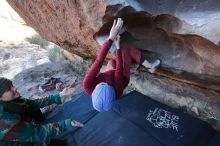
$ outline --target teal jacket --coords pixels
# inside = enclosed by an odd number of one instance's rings
[[[0,101],[0,146],[19,145],[23,146],[30,145],[39,145],[48,144],[53,137],[69,131],[73,130],[73,127],[71,125],[71,119],[68,119],[54,123],[47,124],[43,125],[39,124],[36,124],[32,122],[29,122],[22,120],[21,115],[10,112],[8,112],[4,109],[4,105]],[[55,94],[44,98],[33,100],[31,100],[25,99],[29,101],[25,104],[31,108],[42,108],[49,105],[54,104],[61,104],[62,102],[59,94]]]

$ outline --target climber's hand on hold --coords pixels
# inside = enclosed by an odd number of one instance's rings
[[[120,18],[117,19],[114,20],[111,30],[110,29],[110,33],[108,39],[112,40],[113,42],[120,31],[123,25],[123,20]]]

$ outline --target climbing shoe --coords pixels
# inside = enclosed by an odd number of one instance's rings
[[[148,69],[149,72],[153,74],[154,72],[155,74],[156,69],[158,69],[161,65],[161,61],[162,60],[158,59],[151,64],[151,68]]]

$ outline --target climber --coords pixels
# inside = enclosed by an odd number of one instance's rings
[[[123,33],[128,33],[122,31],[123,21],[120,17],[116,20],[114,20],[108,39],[102,46],[95,61],[90,68],[83,81],[83,86],[88,95],[92,96],[92,102],[93,106],[97,111],[101,112],[110,110],[112,108],[114,101],[122,95],[125,88],[128,85],[130,77],[130,66],[133,60],[137,64],[142,65],[147,68],[153,73],[159,67],[161,63],[160,59],[158,59],[153,63],[148,62],[141,54],[142,53],[138,50],[129,46],[123,45],[125,46],[120,47],[120,32],[123,37]],[[113,42],[116,47],[116,60],[109,60],[106,68],[104,73],[99,73],[105,58]]]
[[[61,121],[42,125],[38,123],[45,119],[44,118],[40,110],[40,108],[53,104],[61,104],[64,98],[73,94],[74,90],[73,88],[66,87],[63,91],[57,94],[48,96],[48,97],[32,100],[26,99],[20,96],[20,94],[12,83],[12,81],[4,77],[0,77],[0,145],[6,146],[13,145],[38,145],[49,144],[51,139],[55,136],[59,135],[66,132],[72,131],[74,127],[82,127],[84,125],[72,119],[68,119]]]

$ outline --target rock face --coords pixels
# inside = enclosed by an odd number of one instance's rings
[[[182,28],[182,21],[176,17],[166,14],[159,15],[157,16],[153,16],[146,12],[142,11],[138,12],[131,7],[130,6],[121,8],[121,5],[111,6],[106,8],[106,14],[103,19],[105,23],[101,28],[95,35],[95,38],[98,40],[108,35],[114,19],[117,17],[121,17],[124,21],[124,27],[128,33],[124,33],[121,37],[121,46],[126,45],[132,46],[141,50],[149,60],[154,60],[158,58],[162,59],[162,68],[161,72],[166,76],[171,74],[163,70],[168,70],[173,73],[179,75],[179,80],[215,90],[220,91],[220,73],[219,75],[220,67],[219,59],[220,57],[220,48],[212,42],[203,37],[197,35],[187,34],[177,34],[176,32]],[[168,76],[171,78],[176,79],[174,76]]]
[[[86,1],[82,0],[78,1],[69,0],[61,1],[48,1],[44,0],[36,1],[27,0],[21,1],[11,0],[7,0],[9,3],[25,21],[28,25],[32,27],[46,39],[55,43],[71,53],[78,55],[84,58],[95,58],[100,45],[92,38],[96,31],[96,37],[107,35],[111,26],[113,19],[118,16],[123,17],[127,31],[135,38],[129,42],[133,45],[141,50],[148,51],[145,56],[152,60],[159,57],[163,60],[163,69],[171,71],[173,73],[182,72],[191,73],[195,78],[187,79],[187,81],[192,80],[198,85],[207,80],[211,82],[205,87],[220,91],[220,50],[217,44],[220,39],[217,33],[219,29],[214,23],[219,24],[217,15],[213,15],[219,12],[217,4],[217,0],[198,2],[189,2],[178,0],[173,3],[162,1],[125,1]],[[212,23],[201,16],[211,16],[214,18]],[[182,82],[186,78],[180,75],[182,79]],[[200,18],[201,22],[195,19]],[[216,31],[215,34],[213,31],[214,27]],[[187,15],[191,15],[190,20]],[[214,82],[214,87],[210,86]],[[130,41],[125,39],[127,43]],[[215,81],[212,80],[215,76]],[[200,34],[195,35],[194,33]]]
[[[94,40],[92,36],[97,29],[101,24],[101,19],[105,9],[103,1],[94,0],[96,1],[88,1],[82,0],[78,1],[66,0],[62,1],[34,0],[35,1],[29,0],[20,1],[12,0],[7,1],[18,13],[24,20],[27,24],[33,28],[42,36],[46,39],[57,44],[58,45],[71,52],[85,58],[94,58],[96,54],[97,48],[95,51],[94,49],[99,47]]]
[[[154,17],[149,14],[145,12],[136,12],[130,7],[126,7],[118,11],[117,16],[108,17],[107,22],[100,30],[95,36],[99,37],[103,35],[107,35],[111,27],[113,21],[112,20],[116,17],[121,17],[124,21],[124,27],[132,36],[121,36],[121,40],[125,40],[121,43],[125,43],[140,49],[150,51],[151,55],[162,59],[163,65],[167,67],[181,70],[192,73],[204,74],[216,76],[220,76],[219,72],[220,70],[220,60],[219,62],[220,54],[220,48],[216,45],[210,41],[204,38],[197,35],[185,35],[173,33],[179,28],[181,28],[181,21],[173,16],[169,15],[161,15]],[[127,37],[126,39],[122,37]]]
[[[18,90],[22,95],[23,97],[31,99],[43,97],[52,94],[59,93],[59,91],[55,90],[49,90],[45,92],[43,92],[39,90],[39,86],[44,84],[47,80],[51,78],[51,77],[58,78],[63,82],[66,87],[71,87],[75,88],[75,91],[73,96],[78,94],[82,92],[83,90],[81,84],[83,77],[73,71],[70,65],[61,63],[48,62],[30,69],[25,70],[18,74],[14,77],[13,82],[18,89]]]
[[[25,21],[28,25],[35,29],[38,33],[46,39],[55,43],[67,50],[75,54],[82,56],[83,58],[88,57],[90,58],[95,56],[99,47],[96,42],[92,37],[92,36],[103,24],[102,20],[104,15],[108,16],[112,16],[113,12],[117,12],[114,7],[109,7],[110,11],[106,11],[107,5],[123,4],[115,7],[123,8],[128,5],[132,6],[137,11],[143,10],[154,16],[157,16],[156,23],[161,22],[166,25],[172,24],[172,27],[168,26],[165,31],[177,32],[185,34],[198,34],[218,44],[220,39],[218,34],[219,18],[219,12],[218,0],[192,1],[175,0],[175,2],[159,0],[152,1],[148,0],[143,1],[131,0],[124,1],[120,0],[105,1],[101,0],[89,1],[82,0],[76,1],[71,0],[57,1],[40,0],[36,1],[26,0],[22,1],[12,0],[7,0],[8,2],[18,13]],[[162,14],[167,14],[175,16],[182,20],[181,24],[175,21],[177,28],[173,28],[174,21],[165,20],[159,16]],[[210,20],[210,15],[213,19]],[[180,29],[180,24],[183,28]]]

